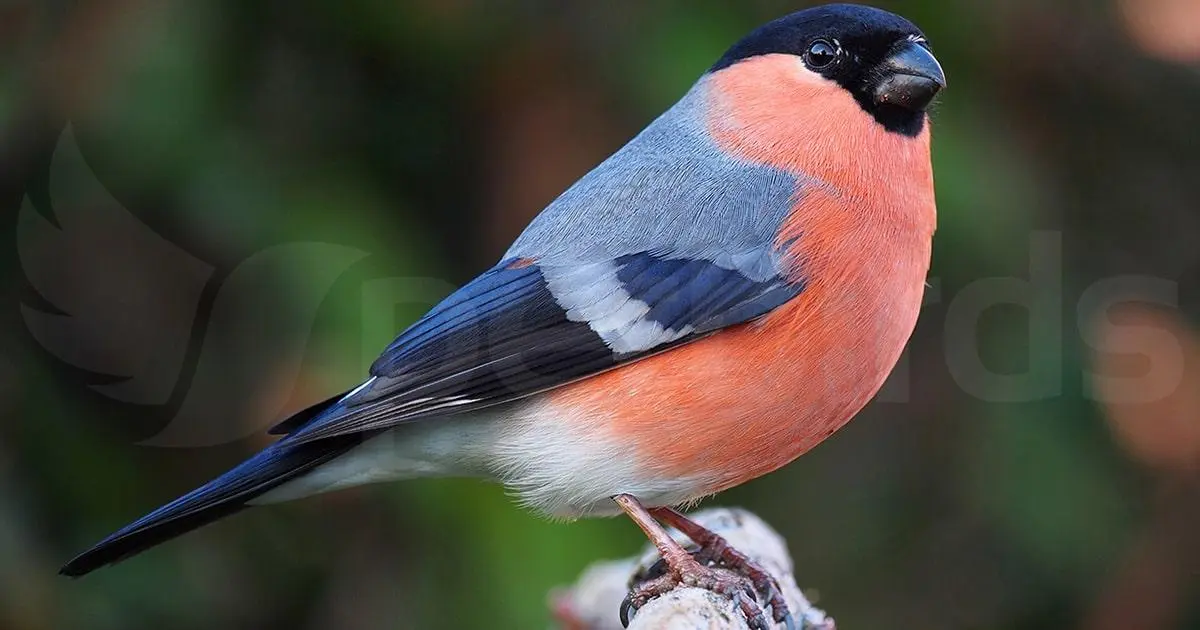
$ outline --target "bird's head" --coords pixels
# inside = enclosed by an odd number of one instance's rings
[[[753,80],[755,73],[763,80],[775,82],[777,89],[786,89],[789,83],[837,87],[853,98],[863,110],[888,131],[908,136],[917,136],[924,128],[927,108],[947,81],[921,30],[908,20],[880,9],[850,4],[832,4],[800,11],[763,25],[732,46],[710,70],[711,74],[744,74],[743,80]]]
[[[930,233],[935,220],[928,108],[947,81],[922,32],[908,20],[882,10],[857,5],[835,4],[800,11],[766,24],[733,45],[696,86],[703,99],[707,132],[724,154],[821,181],[860,210],[843,217],[851,222],[868,209],[889,213]]]

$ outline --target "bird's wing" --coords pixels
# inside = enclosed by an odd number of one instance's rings
[[[563,267],[546,267],[517,259],[503,262],[457,291],[401,335],[374,364],[367,384],[319,412],[291,434],[289,440],[306,442],[340,435],[376,431],[421,418],[464,412],[517,399],[571,382],[701,337],[725,327],[753,321],[801,292],[803,284],[777,275],[757,280],[714,262],[642,252],[600,262]]]

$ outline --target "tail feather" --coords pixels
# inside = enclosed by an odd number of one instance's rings
[[[112,534],[70,561],[60,571],[61,575],[79,577],[106,565],[113,564],[164,542],[244,509],[249,501],[265,492],[347,452],[362,441],[361,435],[347,435],[333,439],[293,445],[285,439],[270,446],[225,474],[152,512]]]

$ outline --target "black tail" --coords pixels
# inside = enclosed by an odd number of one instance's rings
[[[221,476],[124,527],[73,559],[60,570],[60,574],[76,578],[103,566],[115,563],[171,539],[244,509],[247,501],[330,460],[343,454],[361,442],[360,435],[348,435],[333,439],[293,445],[285,439],[272,445]]]

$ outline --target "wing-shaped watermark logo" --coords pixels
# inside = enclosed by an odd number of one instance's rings
[[[286,387],[264,403],[264,377],[275,383],[295,383],[322,302],[341,276],[368,253],[351,247],[319,242],[288,243],[263,249],[242,261],[226,274],[155,232],[114,199],[90,170],[69,128],[61,135],[52,160],[48,185],[50,208],[36,208],[28,196],[22,202],[17,233],[20,261],[30,283],[46,304],[22,304],[23,318],[32,336],[49,352],[66,363],[106,379],[88,386],[113,400],[140,405],[174,405],[168,424],[147,444],[184,447],[217,445],[246,437],[283,412],[291,393]],[[281,280],[299,277],[304,279],[281,288]]]

